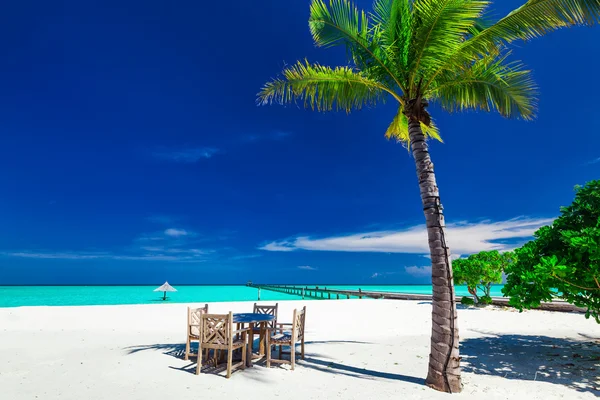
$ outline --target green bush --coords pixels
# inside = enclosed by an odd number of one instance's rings
[[[483,251],[479,253],[470,255],[468,258],[461,258],[452,262],[453,270],[454,283],[458,285],[465,284],[475,303],[480,303],[479,295],[482,294],[484,298],[490,296],[492,284],[501,283],[503,271],[515,261],[515,256],[513,252],[500,253],[495,250],[491,251]]]
[[[479,303],[483,305],[488,305],[492,303],[492,297],[491,297],[487,295],[479,298]]]
[[[538,307],[542,301],[550,301],[554,298],[561,298],[570,303],[587,309],[586,317],[592,317],[600,324],[600,180],[588,182],[584,187],[577,186],[575,200],[570,206],[561,208],[561,214],[551,225],[540,228],[534,235],[535,239],[515,251],[517,262],[506,268],[507,278],[506,284],[502,290],[505,296],[510,297],[510,304],[520,310]]]
[[[475,304],[475,302],[472,298],[465,296],[461,298],[461,304],[465,305],[470,306]]]

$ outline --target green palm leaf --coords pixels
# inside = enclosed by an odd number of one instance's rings
[[[395,71],[400,74],[406,79],[408,70],[410,45],[411,44],[413,23],[412,20],[412,0],[375,0],[373,6],[373,11],[371,15],[375,27],[374,31],[378,33],[376,36],[379,41],[381,46],[387,49],[390,60],[395,64]]]
[[[464,41],[465,36],[471,32],[490,1],[485,0],[415,0],[413,6],[416,25],[412,43],[413,49],[411,53],[412,63],[410,67],[412,72],[411,93],[413,93],[417,82],[423,77],[429,75],[431,71],[440,67],[444,62]]]
[[[316,45],[320,47],[328,47],[345,44],[349,56],[357,67],[365,74],[379,81],[386,82],[387,86],[395,85],[402,89],[404,87],[394,72],[385,47],[379,46],[379,41],[375,40],[379,30],[370,28],[370,23],[366,13],[359,11],[355,5],[349,0],[330,0],[328,7],[323,0],[313,0],[310,7],[309,27]]]
[[[385,135],[386,139],[394,140],[400,143],[410,151],[410,138],[408,128],[408,119],[403,111],[403,107],[399,107],[398,111],[395,116],[392,122],[386,130]],[[421,122],[421,128],[426,138],[434,139],[443,142],[436,124],[432,121],[429,127]]]
[[[600,21],[600,0],[529,0],[522,6],[514,10],[506,16],[485,29],[481,30],[466,40],[446,58],[444,62],[437,67],[435,72],[428,80],[425,87],[432,83],[436,76],[444,71],[452,70],[494,50],[494,48],[519,40],[527,40],[542,36],[557,29],[579,25],[591,25]]]
[[[436,82],[437,86],[428,94],[430,98],[437,99],[444,108],[449,111],[461,111],[469,109],[480,109],[486,111],[496,110],[505,117],[521,117],[528,120],[534,117],[537,101],[536,95],[537,87],[533,81],[530,71],[524,69],[523,65],[518,62],[506,62],[509,52],[503,53],[495,52],[480,59],[467,68],[439,76]]]
[[[273,102],[282,103],[289,103],[299,99],[304,100],[304,106],[321,111],[342,110],[349,112],[353,109],[359,109],[366,105],[373,105],[379,102],[385,101],[386,94],[396,95],[384,85],[370,79],[359,72],[347,67],[339,67],[333,68],[316,64],[300,62],[283,70],[283,77],[274,79],[265,84],[258,96],[259,104],[269,104]]]
[[[365,12],[360,10],[351,2],[347,0],[331,0],[328,8],[323,0],[314,0],[310,6],[310,10],[309,27],[316,45],[322,47],[331,47],[342,43],[351,47],[369,47],[368,36],[368,20]]]

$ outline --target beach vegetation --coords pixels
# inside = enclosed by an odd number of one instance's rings
[[[505,296],[510,297],[509,304],[520,310],[538,307],[541,302],[547,302],[558,298],[585,309],[587,318],[592,317],[600,324],[600,180],[596,180],[575,188],[575,199],[570,206],[562,207],[560,216],[549,226],[544,226],[534,233],[534,239],[515,251],[518,260],[507,268],[506,284],[502,290]]]
[[[453,275],[455,284],[466,285],[469,293],[473,296],[474,304],[480,303],[487,304],[491,303],[491,289],[492,285],[501,283],[503,278],[503,273],[509,264],[514,262],[515,256],[513,252],[509,252],[501,253],[496,250],[484,251],[471,255],[466,258],[461,258],[453,261]]]
[[[475,305],[475,302],[473,298],[467,296],[463,296],[461,299],[461,304],[468,306]]]
[[[490,0],[374,0],[372,12],[361,11],[349,0],[312,0],[310,5],[309,28],[316,46],[327,48],[339,45],[346,47],[349,63],[334,67],[304,60],[286,66],[280,76],[268,81],[258,93],[258,104],[286,104],[298,102],[308,108],[322,112],[340,110],[347,112],[377,105],[391,100],[396,107],[384,136],[403,144],[413,155],[425,217],[432,265],[433,306],[431,347],[426,384],[438,390],[454,393],[461,391],[459,341],[454,287],[452,279],[451,257],[446,238],[444,215],[427,139],[441,141],[440,131],[427,108],[434,102],[442,109],[450,112],[474,110],[499,112],[502,116],[531,120],[535,114],[537,99],[536,86],[529,71],[521,62],[511,59],[509,43],[533,39],[560,28],[597,22],[600,15],[600,0],[530,0],[497,21],[489,10]]]

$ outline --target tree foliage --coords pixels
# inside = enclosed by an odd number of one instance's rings
[[[549,226],[542,227],[534,234],[535,240],[529,242],[516,251],[518,261],[507,269],[507,281],[502,292],[510,298],[510,304],[521,310],[539,306],[541,302],[559,298],[587,310],[586,317],[592,316],[600,324],[600,180],[588,182],[585,186],[576,186],[575,200],[570,206],[561,208],[561,215]]]
[[[483,251],[479,253],[471,255],[467,258],[458,259],[453,262],[453,276],[455,284],[463,284],[467,285],[468,290],[476,303],[482,302],[487,304],[491,299],[490,293],[492,284],[502,282],[502,274],[509,265],[514,262],[515,256],[512,252],[499,253],[495,250],[493,251]],[[480,296],[478,291],[483,295]]]

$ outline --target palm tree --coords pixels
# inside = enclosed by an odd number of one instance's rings
[[[433,302],[431,348],[426,384],[438,390],[452,393],[461,391],[457,319],[450,253],[446,240],[443,210],[427,142],[428,138],[441,139],[427,109],[429,102],[434,101],[447,111],[477,110],[490,111],[495,110],[505,117],[533,118],[536,107],[536,87],[528,71],[520,62],[508,62],[508,46],[512,41],[534,39],[558,28],[596,23],[600,16],[600,0],[530,0],[495,23],[487,23],[489,0],[375,0],[372,13],[360,12],[350,0],[330,0],[328,5],[322,0],[311,0],[309,26],[316,46],[327,47],[345,45],[349,59],[349,66],[330,67],[306,61],[284,68],[281,77],[267,82],[258,95],[259,103],[264,104],[303,101],[305,106],[321,111],[340,110],[349,111],[391,99],[397,101],[398,109],[385,135],[402,142],[413,153],[428,233],[432,267]]]

